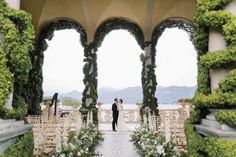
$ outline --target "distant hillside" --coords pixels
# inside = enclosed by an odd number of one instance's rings
[[[141,102],[143,98],[142,94],[142,90],[140,86],[135,86],[137,87],[130,87],[120,90],[116,90],[112,92],[105,92],[100,89],[98,91],[98,97],[99,95],[98,101],[102,102],[103,103],[112,103],[115,97],[116,98],[122,98],[125,102],[126,103],[132,103]]]
[[[141,102],[143,98],[142,92],[142,88],[139,86],[135,86],[137,87],[129,87],[121,90],[107,87],[99,88],[98,91],[98,97],[99,95],[98,101],[104,103],[112,103],[114,98],[122,98],[125,102],[126,103],[132,103]],[[192,87],[180,86],[172,86],[166,87],[158,86],[157,89],[156,94],[155,94],[158,99],[158,103],[174,103],[178,101],[178,99],[183,98],[192,98],[196,89],[196,86]],[[81,100],[82,96],[82,92],[79,92],[75,90],[71,91],[72,92],[61,94],[63,93],[59,93],[59,98]]]
[[[178,99],[183,98],[192,98],[194,95],[196,88],[196,86],[192,87],[180,86],[168,86],[170,87],[158,88],[157,89],[156,94],[155,94],[158,99],[158,102],[161,103],[174,103],[178,102]]]

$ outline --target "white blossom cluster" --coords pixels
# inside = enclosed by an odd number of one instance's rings
[[[149,129],[147,126],[148,125],[141,125],[140,127],[135,130],[131,136],[131,139],[138,149],[140,154],[143,156],[148,157],[163,157],[168,156],[177,157],[176,149],[175,148],[170,142],[166,142],[165,138],[162,133],[158,132],[159,131]]]
[[[76,132],[69,132],[69,134],[67,142],[62,142],[62,147],[60,152],[55,152],[53,156],[60,157],[90,157],[96,154],[95,152],[95,148],[103,139],[103,134],[99,131],[97,126],[91,123],[89,123],[89,124],[82,127],[81,127],[80,131]],[[61,149],[56,149],[59,150]]]

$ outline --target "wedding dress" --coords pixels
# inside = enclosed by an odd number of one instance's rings
[[[130,131],[129,127],[125,124],[124,119],[124,114],[123,105],[121,104],[119,104],[118,108],[119,112],[118,123],[117,130],[120,131]]]

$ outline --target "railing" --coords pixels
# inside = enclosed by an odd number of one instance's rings
[[[150,128],[157,130],[161,132],[165,135],[167,141],[172,141],[176,146],[179,152],[182,151],[186,151],[186,147],[187,143],[186,138],[184,131],[184,121],[189,117],[192,106],[190,103],[181,103],[180,108],[176,109],[159,109],[159,114],[161,115],[157,117],[153,116],[153,117],[150,116],[149,122]],[[139,108],[137,104],[137,107],[133,109],[124,109],[124,120],[127,124],[136,123],[140,123],[140,121]],[[112,121],[112,113],[111,109],[103,109],[100,104],[100,106],[98,106],[98,115],[99,123],[111,123]]]
[[[135,109],[125,109],[124,112],[124,122],[129,123],[139,123],[140,119],[139,114],[139,108]],[[111,109],[105,109],[99,108],[98,111],[99,111],[98,116],[99,123],[111,123],[112,121],[112,113]]]

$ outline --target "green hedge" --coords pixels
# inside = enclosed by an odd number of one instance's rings
[[[217,112],[215,116],[218,122],[220,122],[220,123],[229,125],[231,127],[236,128],[236,111],[227,111],[221,110]]]
[[[30,131],[29,131],[23,135],[18,139],[17,140],[15,144],[14,144],[3,153],[5,154],[0,154],[0,157],[32,157],[33,155],[34,144],[33,133],[31,129]]]
[[[0,107],[1,109],[4,104],[5,104],[5,100],[6,100],[12,88],[13,75],[10,71],[6,64],[6,55],[2,50],[1,48],[0,49]],[[2,44],[0,44],[0,47],[1,47],[2,47]]]
[[[200,138],[196,133],[194,129],[194,124],[199,124],[201,119],[204,118],[208,114],[207,109],[212,108],[219,108],[223,109],[236,107],[236,92],[235,94],[236,81],[236,17],[230,13],[222,9],[233,0],[197,0],[197,11],[194,20],[195,29],[196,29],[193,41],[196,49],[198,52],[198,88],[193,99],[194,111],[191,113],[190,118],[185,125],[185,131],[187,136],[188,146],[188,156],[208,156],[212,157],[225,156],[236,156],[235,152],[236,148],[235,142],[221,139],[216,137],[204,137]],[[227,45],[226,49],[213,52],[208,52],[208,36],[210,27],[219,30],[223,35]],[[219,87],[211,93],[210,80],[210,69],[231,69],[229,75],[219,82]],[[233,126],[235,125],[234,119],[236,114],[223,111],[219,111],[216,116],[217,120],[228,125]]]
[[[33,51],[34,45],[34,37],[35,37],[32,21],[31,15],[21,10],[15,10],[8,7],[4,0],[0,0],[0,32],[4,37],[5,41],[4,45],[0,44],[0,58],[1,66],[0,64],[1,72],[0,81],[1,85],[0,92],[0,117],[5,119],[6,118],[13,118],[22,119],[27,113],[27,108],[28,104],[25,104],[25,98],[23,94],[23,86],[27,83],[29,71],[31,70],[32,66],[29,54]],[[3,108],[7,97],[12,90],[13,85],[14,87],[14,91],[13,110],[10,110]]]
[[[188,120],[185,123],[184,130],[185,128],[185,133],[187,137],[187,143],[188,157],[201,157],[201,155],[199,153],[200,150],[202,145],[202,140],[200,139],[199,138],[196,132],[195,132],[193,124],[189,123],[192,121]]]
[[[203,151],[206,152],[207,152],[207,156],[212,157],[235,157],[236,155],[236,141],[221,139],[214,137],[207,137],[205,138],[204,139],[204,146]]]

